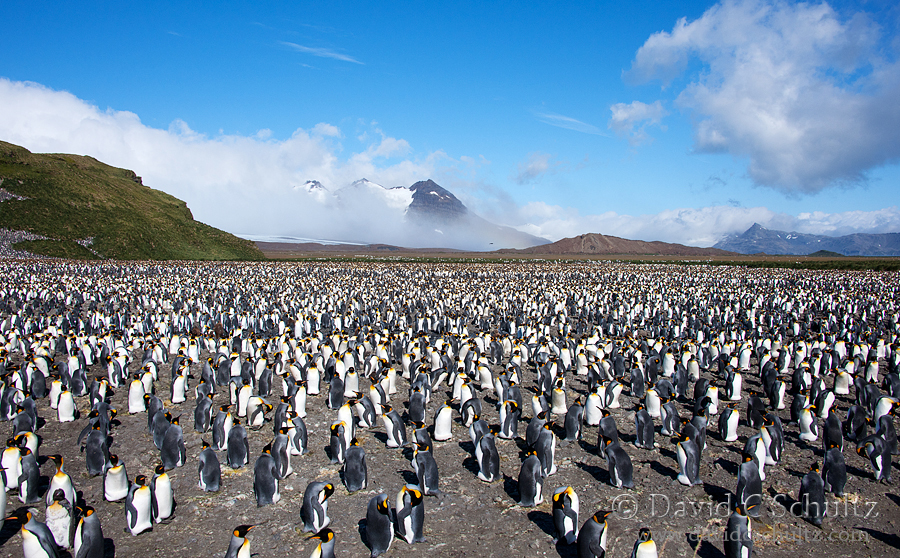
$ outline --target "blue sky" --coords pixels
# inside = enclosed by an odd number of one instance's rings
[[[707,246],[758,221],[765,226],[829,234],[900,231],[900,63],[900,8],[886,1],[797,4],[756,0],[728,2],[418,3],[357,2],[285,3],[247,2],[144,4],[4,2],[6,27],[0,37],[0,138],[39,152],[76,152],[137,171],[147,184],[187,200],[196,218],[234,233],[332,236],[328,223],[337,217],[293,189],[307,180],[319,180],[332,191],[364,177],[391,188],[432,177],[484,217],[552,240],[589,232]]]

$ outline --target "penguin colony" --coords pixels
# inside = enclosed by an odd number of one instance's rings
[[[705,539],[731,557],[754,552],[754,532],[783,523],[829,527],[828,502],[846,502],[847,493],[895,495],[881,500],[881,518],[857,522],[877,531],[897,501],[891,456],[898,454],[895,423],[900,395],[900,282],[896,273],[852,273],[619,264],[173,264],[29,262],[4,261],[0,281],[0,419],[10,425],[0,463],[6,533],[3,555],[97,557],[153,536],[152,555],[261,556],[359,555],[362,543],[371,556],[451,552],[498,556],[547,553],[546,543],[572,548],[579,557],[611,555],[656,556],[667,543],[675,554],[693,552],[683,541],[653,541],[667,517],[616,518],[615,497],[663,491],[670,499],[730,501],[729,514],[713,523],[719,534]],[[465,548],[466,531],[432,548],[429,527],[454,519],[480,518]],[[216,530],[200,543],[176,529],[207,518]],[[773,520],[769,494],[787,492],[792,514]],[[784,550],[829,548],[800,539]],[[514,513],[535,529],[509,531]],[[713,474],[730,479],[723,489],[706,483]]]

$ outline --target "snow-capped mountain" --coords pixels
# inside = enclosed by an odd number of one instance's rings
[[[454,195],[431,180],[417,182],[409,187],[387,188],[364,178],[331,192],[314,179],[295,189],[304,189],[314,201],[336,210],[337,219],[330,220],[334,230],[329,231],[330,238],[343,238],[348,241],[391,244],[415,248],[433,247],[473,250],[492,250],[502,248],[523,248],[549,243],[545,240],[509,227],[493,224],[473,213]],[[290,233],[299,236],[317,236],[316,232],[297,230]]]

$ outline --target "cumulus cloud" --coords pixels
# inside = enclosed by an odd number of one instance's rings
[[[512,219],[521,223],[516,227],[525,232],[554,240],[592,232],[630,239],[650,241],[660,240],[695,246],[712,246],[728,234],[742,233],[756,222],[770,229],[836,236],[860,232],[873,233],[900,231],[900,210],[896,206],[874,211],[852,211],[840,213],[802,213],[797,216],[776,212],[764,207],[751,208],[723,206],[666,210],[656,214],[630,215],[609,211],[598,215],[582,215],[577,208],[570,208],[538,202],[532,202],[520,208]]]
[[[896,58],[897,43],[882,33],[882,28],[863,12],[843,18],[827,4],[791,3],[763,0],[729,0],[713,6],[695,21],[679,20],[671,31],[654,33],[637,52],[625,79],[639,83],[657,79],[666,87],[681,83],[680,77],[699,62],[699,69],[687,75],[687,84],[677,91],[676,105],[692,116],[696,151],[721,152],[748,159],[748,174],[756,183],[792,194],[811,193],[836,185],[852,185],[864,181],[868,170],[900,159],[900,64]]]
[[[332,192],[364,176],[387,187],[410,185],[419,180],[440,175],[444,167],[458,164],[439,150],[419,157],[409,155],[411,148],[407,141],[387,136],[379,130],[362,151],[343,156],[339,127],[320,122],[311,129],[298,129],[287,139],[277,140],[264,130],[251,136],[229,135],[208,136],[192,129],[186,121],[176,119],[166,130],[145,126],[135,113],[110,109],[103,110],[67,92],[54,90],[35,83],[12,81],[0,78],[0,139],[23,146],[32,151],[85,154],[112,165],[131,169],[143,177],[144,184],[164,191],[186,201],[198,220],[231,232],[259,234],[291,234],[313,238],[356,239],[368,231],[384,231],[371,241],[396,242],[400,240],[391,224],[402,220],[402,213],[378,213],[382,208],[372,206],[353,214],[332,206],[324,206],[302,188],[307,180],[318,180]]]
[[[660,125],[661,121],[668,113],[663,107],[661,102],[658,100],[651,104],[635,101],[629,104],[619,103],[614,104],[610,108],[612,114],[608,126],[619,135],[627,137],[632,145],[637,145],[648,142],[651,138],[645,133],[648,125]]]

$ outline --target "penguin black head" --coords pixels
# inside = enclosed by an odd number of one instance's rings
[[[639,530],[639,536],[638,540],[641,542],[646,542],[652,540],[652,536],[651,532],[649,528],[644,527]]]
[[[160,464],[156,466],[155,470],[155,474],[160,475],[164,474],[166,470],[165,471],[165,467],[161,464]]]
[[[606,511],[600,510],[593,515],[592,518],[595,522],[600,523],[604,523],[607,519],[613,512],[611,511]]]
[[[252,525],[240,525],[233,530],[233,536],[240,538],[245,538],[250,530],[256,526]]]
[[[330,497],[334,492],[335,488],[333,484],[329,483],[324,486],[322,491],[325,495],[326,499]]]
[[[326,527],[317,533],[313,535],[309,536],[307,540],[318,539],[324,542],[330,542],[334,538],[334,534],[332,530]]]
[[[111,466],[114,467],[118,465],[119,463],[119,459],[117,455],[115,454],[109,454],[109,461]]]
[[[143,475],[139,475],[135,477],[135,484],[139,485],[140,486],[146,486],[146,482],[147,480],[146,476]]]
[[[817,462],[814,462],[810,464],[809,471],[818,473],[820,472],[820,468]]]
[[[390,515],[390,507],[389,498],[385,496],[385,497],[378,502],[377,506],[377,510],[381,513],[385,515]]]
[[[14,512],[9,516],[4,519],[7,520],[17,520],[23,525],[30,521],[32,517],[32,513],[27,509],[20,508]]]

